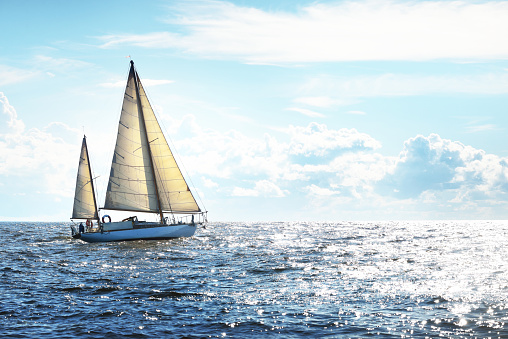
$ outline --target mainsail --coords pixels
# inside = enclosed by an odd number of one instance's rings
[[[86,141],[86,137],[83,137],[81,152],[79,162],[75,193],[73,211],[71,219],[98,219],[97,209],[90,166]]]
[[[175,213],[198,213],[200,209],[193,196],[176,162],[158,123],[139,78],[132,60],[124,97],[107,190],[104,209],[162,213],[163,211]]]

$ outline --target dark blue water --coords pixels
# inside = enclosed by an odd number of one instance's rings
[[[0,223],[0,336],[20,338],[87,337],[93,338],[154,337],[229,337],[244,338],[266,336],[286,338],[311,337],[397,337],[408,338],[441,337],[464,338],[477,337],[508,338],[508,222],[446,222],[317,223],[213,223],[191,238],[165,241],[145,241],[93,244],[71,239],[69,225],[52,223]]]

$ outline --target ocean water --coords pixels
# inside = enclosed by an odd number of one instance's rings
[[[105,338],[150,338],[157,337],[180,338],[230,337],[237,338],[277,337],[284,338],[316,337],[343,338],[424,338],[429,337],[462,338],[508,338],[508,222],[489,221],[428,222],[258,223],[211,223],[191,238],[161,241],[144,241],[90,244],[70,238],[69,223],[0,223],[0,337],[19,338]]]

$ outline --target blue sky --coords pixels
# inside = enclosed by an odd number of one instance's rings
[[[0,149],[0,220],[66,220],[70,218],[81,138],[85,131],[102,206],[128,69],[128,56],[132,57],[159,118],[213,221],[314,221],[429,219],[505,219],[508,215],[508,21],[508,1],[153,1],[146,3],[131,1],[0,1]]]

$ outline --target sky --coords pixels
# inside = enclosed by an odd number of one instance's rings
[[[72,1],[0,0],[0,221],[68,221],[71,215],[81,140],[86,133],[100,207],[103,203],[130,60],[134,61],[148,96],[188,181],[204,205],[210,221],[320,221],[327,222],[372,220],[505,219],[508,213],[508,1],[283,1]]]

